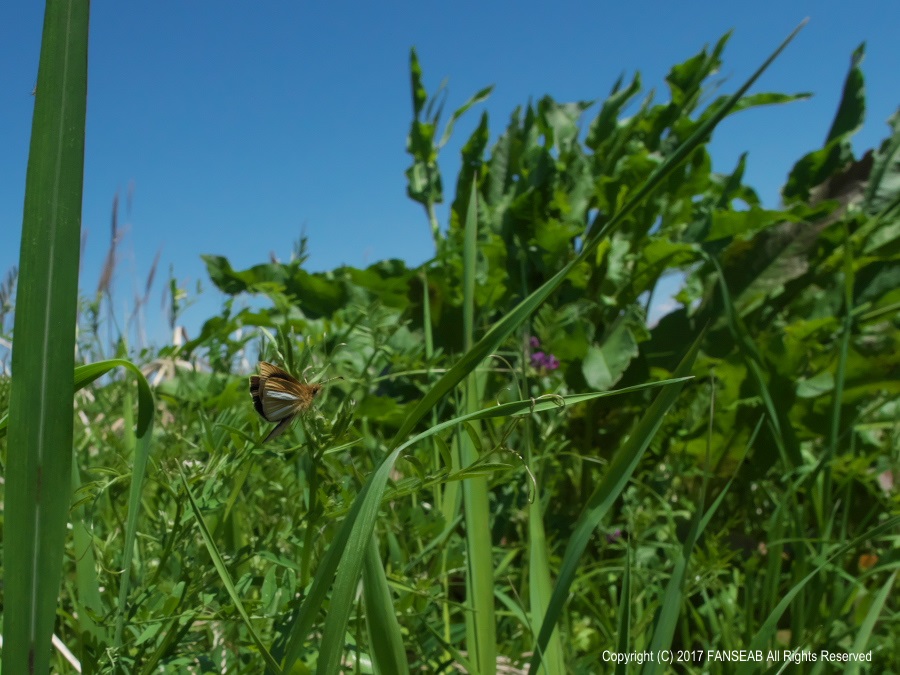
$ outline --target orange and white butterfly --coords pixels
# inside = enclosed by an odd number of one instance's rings
[[[264,438],[264,443],[277,437],[287,430],[295,418],[307,411],[322,388],[322,384],[304,384],[280,368],[267,362],[259,362],[260,375],[250,376],[250,393],[256,410],[262,418],[268,422],[278,422],[277,426]]]

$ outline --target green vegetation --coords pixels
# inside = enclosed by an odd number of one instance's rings
[[[446,228],[437,221],[435,205],[444,200],[438,156],[456,121],[491,93],[484,89],[456,112],[440,137],[441,97],[427,94],[415,52],[411,61],[414,116],[409,136],[408,195],[422,206],[436,246],[434,258],[415,270],[398,260],[316,274],[305,271],[305,240],[290,259],[236,271],[224,257],[204,257],[211,281],[230,297],[194,340],[131,355],[123,332],[109,343],[108,282],[81,309],[76,341],[74,284],[42,287],[41,277],[77,273],[77,258],[30,252],[27,208],[17,306],[10,306],[10,279],[0,289],[0,330],[9,334],[7,315],[15,310],[14,381],[0,382],[4,460],[3,668],[6,673],[73,671],[49,634],[69,648],[85,673],[530,672],[537,673],[670,672],[660,661],[615,665],[602,654],[672,653],[682,672],[778,671],[789,652],[819,656],[790,672],[832,672],[820,652],[865,655],[872,663],[839,663],[840,669],[885,672],[900,665],[897,576],[900,497],[892,481],[900,469],[900,115],[882,147],[855,159],[849,142],[865,115],[861,48],[854,54],[839,110],[823,148],[798,160],[784,188],[784,207],[767,210],[743,179],[744,158],[726,174],[714,172],[705,143],[723,117],[755,106],[788,103],[804,96],[747,92],[771,59],[734,96],[709,99],[708,83],[720,64],[726,38],[669,71],[667,100],[642,99],[640,77],[618,82],[600,105],[542,100],[515,111],[494,144],[487,113],[466,143]],[[312,411],[271,444],[259,444],[271,427],[254,412],[246,380],[259,357],[316,381],[343,376],[321,392]],[[46,187],[33,149],[26,205],[80,198],[80,184]],[[678,308],[651,326],[646,317],[661,277],[684,275]],[[45,326],[28,316],[27,287],[60,296],[70,312]],[[74,429],[68,427],[73,348],[77,346]],[[761,650],[763,663],[726,661],[731,650]],[[173,329],[186,297],[173,280],[170,297]],[[69,3],[49,3],[45,52],[55,18]],[[84,90],[61,88],[60,97],[80,96],[82,143]],[[38,111],[51,86],[38,79]],[[239,299],[248,294],[263,299],[246,309]],[[125,373],[137,373],[137,399]]]

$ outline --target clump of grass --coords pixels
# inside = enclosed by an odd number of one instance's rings
[[[234,271],[225,258],[206,257],[212,282],[229,294],[258,293],[270,304],[239,310],[233,297],[192,337],[144,354],[143,368],[153,376],[162,423],[153,430],[149,389],[140,377],[136,421],[132,388],[121,378],[98,379],[125,360],[77,367],[75,386],[96,385],[77,399],[72,534],[59,603],[58,635],[92,672],[358,670],[389,672],[595,672],[602,651],[833,648],[890,662],[897,629],[876,619],[896,610],[888,551],[899,521],[869,464],[893,462],[896,401],[880,391],[861,393],[878,367],[854,376],[854,399],[840,393],[847,370],[896,339],[880,281],[860,292],[873,304],[858,312],[853,290],[891,256],[878,228],[897,217],[892,210],[829,212],[840,227],[775,269],[732,262],[775,231],[784,214],[730,209],[730,199],[754,199],[741,180],[742,164],[727,178],[710,172],[704,140],[729,109],[796,99],[775,94],[737,95],[696,111],[702,78],[715,71],[724,40],[673,70],[678,102],[646,106],[625,120],[620,112],[639,87],[616,85],[581,146],[576,128],[582,107],[543,100],[512,120],[487,159],[487,117],[464,147],[464,164],[446,233],[436,226],[434,206],[441,199],[437,132],[441,105],[429,100],[414,56],[411,196],[422,204],[436,244],[436,258],[415,271],[396,261],[314,275],[303,270],[305,239],[290,260]],[[291,372],[342,377],[295,426],[267,445],[247,387],[256,353]],[[683,292],[685,309],[648,328],[637,300],[668,269],[695,274]],[[100,299],[111,296],[119,235],[114,202],[112,236],[97,296],[97,322],[87,342],[115,320]],[[170,328],[176,329],[188,298],[169,271]],[[823,294],[841,299],[849,323],[830,323],[817,312]],[[159,262],[158,254],[125,327],[138,326]],[[786,215],[821,224],[823,204],[802,203]],[[683,663],[685,672],[731,672],[733,663]],[[890,166],[900,144],[886,145],[875,166]],[[811,372],[785,385],[798,360]],[[746,238],[720,239],[723,223]],[[479,92],[451,120],[487,94]],[[115,328],[113,350],[126,342]]]

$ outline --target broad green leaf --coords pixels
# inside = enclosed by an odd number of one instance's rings
[[[604,391],[610,389],[621,377],[631,362],[638,355],[638,346],[630,327],[627,322],[621,320],[607,336],[602,346],[590,346],[582,364],[582,372],[588,385],[591,389]]]
[[[845,81],[841,102],[822,149],[808,154],[794,166],[783,189],[783,196],[786,203],[808,199],[811,190],[842,169],[853,157],[850,138],[860,128],[865,114],[864,92],[864,80],[860,66],[864,53],[864,45],[860,45],[853,53],[850,68]]]
[[[854,51],[851,57],[851,65],[845,82],[840,104],[834,120],[825,142],[855,134],[861,128],[865,115],[865,94],[864,79],[861,67],[865,54],[865,43],[861,43]]]
[[[900,193],[900,111],[896,111],[887,122],[891,127],[891,136],[885,140],[875,154],[870,179],[866,189],[865,200],[867,213],[878,213],[896,201],[897,197]],[[898,231],[900,227],[895,219],[892,225],[887,223],[884,229],[891,229],[894,235],[889,240],[896,240],[900,235]]]

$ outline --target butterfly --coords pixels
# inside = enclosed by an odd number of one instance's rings
[[[322,391],[322,384],[304,384],[279,367],[267,362],[259,362],[260,375],[250,376],[250,393],[256,410],[262,418],[268,422],[279,422],[269,433],[262,442],[264,443],[277,437],[289,428],[294,419],[308,410],[316,397]]]

